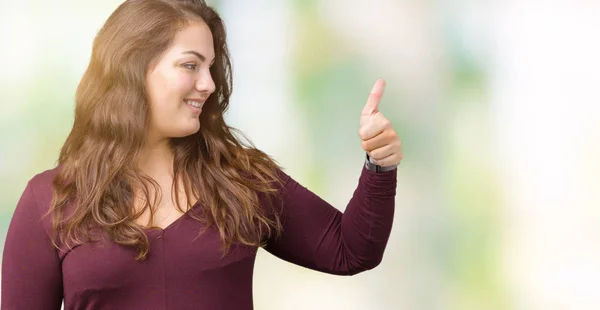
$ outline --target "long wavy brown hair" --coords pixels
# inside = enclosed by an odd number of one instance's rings
[[[151,224],[154,213],[150,197],[160,197],[158,183],[140,171],[136,165],[140,150],[145,140],[149,117],[149,108],[146,87],[147,72],[152,65],[170,45],[177,32],[190,23],[200,21],[208,25],[213,35],[215,55],[215,62],[210,71],[217,88],[205,103],[200,118],[203,127],[195,134],[181,138],[172,138],[170,143],[174,156],[173,166],[174,180],[172,190],[178,203],[180,185],[188,197],[198,197],[202,212],[187,212],[195,219],[205,223],[205,227],[216,227],[223,242],[224,255],[233,243],[260,247],[267,236],[279,233],[281,224],[271,200],[260,197],[275,197],[281,183],[276,162],[257,148],[238,131],[225,123],[223,115],[228,108],[232,87],[231,65],[228,53],[224,23],[215,11],[200,0],[128,0],[118,7],[108,19],[95,38],[90,63],[76,90],[74,125],[61,150],[58,162],[59,171],[53,182],[53,199],[48,215],[52,214],[54,243],[57,247],[83,244],[93,239],[90,230],[101,228],[115,243],[136,248],[138,255],[136,260],[144,260],[148,252],[149,242],[143,228],[134,221],[149,209]],[[141,190],[145,196],[145,206],[136,212],[133,207],[135,193]],[[183,212],[190,210],[196,201],[191,201],[183,208],[177,203],[179,209]]]

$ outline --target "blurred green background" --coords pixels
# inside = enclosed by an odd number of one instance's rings
[[[600,4],[593,2],[539,4],[535,2],[378,0],[374,1],[311,0],[261,1],[210,1],[226,21],[234,70],[234,92],[227,118],[230,124],[244,131],[257,146],[275,158],[293,177],[342,211],[353,193],[364,157],[357,131],[360,112],[376,78],[385,78],[387,86],[380,109],[393,123],[402,140],[405,157],[398,173],[397,208],[394,227],[382,264],[375,270],[350,278],[325,275],[285,263],[260,250],[255,268],[255,309],[599,309],[600,242],[600,142],[600,60],[600,20]],[[54,167],[61,146],[72,125],[75,88],[86,67],[95,33],[121,1],[78,1],[0,0],[0,247],[4,241],[11,216],[27,181],[35,174]]]

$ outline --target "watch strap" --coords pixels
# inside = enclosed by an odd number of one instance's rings
[[[372,162],[370,158],[368,153],[366,153],[366,157],[365,164],[366,169],[372,171],[379,173],[381,172],[385,172],[393,170],[397,168],[397,166],[385,166],[383,167]]]

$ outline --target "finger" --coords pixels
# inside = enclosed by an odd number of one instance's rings
[[[378,125],[375,121],[371,120],[367,123],[368,124],[362,126],[359,130],[358,132],[359,136],[362,141],[366,141],[375,137],[381,134],[385,129],[385,127]]]
[[[370,139],[362,141],[362,146],[365,151],[369,152],[381,147],[386,146],[384,145],[390,144],[390,141],[393,141],[396,137],[395,133],[392,131],[384,131]]]
[[[380,147],[368,152],[370,157],[374,160],[376,161],[380,161],[395,153],[397,150],[395,146],[396,145],[388,144],[381,147]]]
[[[373,116],[369,117],[362,117],[361,123],[361,127],[359,129],[359,136],[361,140],[366,141],[378,135],[387,129],[391,129],[393,131],[391,122],[384,116],[379,112]]]
[[[381,167],[398,165],[403,158],[403,154],[401,150],[397,152],[390,150],[391,146],[387,146],[376,150],[369,153],[371,160],[378,165],[383,166]]]
[[[378,79],[373,86],[369,95],[366,105],[365,105],[361,114],[364,116],[371,115],[378,112],[379,108],[380,101],[382,97],[385,88],[386,82],[382,79]]]

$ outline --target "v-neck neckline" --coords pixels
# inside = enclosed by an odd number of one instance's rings
[[[196,203],[185,212],[183,213],[177,218],[172,222],[163,228],[161,227],[146,227],[142,229],[146,232],[153,231],[157,231],[163,233],[167,230],[180,222],[184,220],[185,217],[189,215],[190,212],[200,206],[200,201],[197,201]]]

